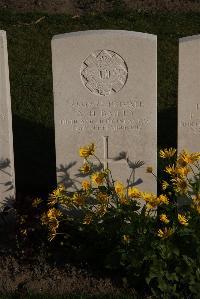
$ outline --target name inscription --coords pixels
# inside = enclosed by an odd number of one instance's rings
[[[109,101],[105,103],[100,101],[95,102],[83,101],[72,101],[71,106],[73,117],[66,119],[60,119],[59,124],[63,126],[67,126],[70,130],[79,132],[84,130],[101,131],[120,131],[122,130],[127,131],[134,130],[139,131],[143,128],[146,127],[150,120],[146,117],[139,117],[136,112],[144,108],[143,102],[140,100],[116,101],[116,100]]]

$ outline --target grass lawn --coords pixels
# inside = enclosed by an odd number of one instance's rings
[[[15,158],[17,192],[36,194],[40,191],[49,192],[51,186],[55,185],[56,179],[53,110],[52,75],[51,66],[51,40],[53,35],[74,31],[97,29],[115,29],[128,30],[151,33],[158,35],[158,147],[176,146],[176,119],[178,72],[178,38],[200,33],[200,13],[140,13],[133,11],[126,12],[118,10],[102,14],[87,15],[75,18],[69,15],[52,15],[33,13],[16,13],[3,10],[0,14],[0,29],[7,30],[12,102]],[[39,23],[35,21],[45,16]]]

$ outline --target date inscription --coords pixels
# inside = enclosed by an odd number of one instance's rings
[[[133,130],[140,131],[148,125],[149,121],[148,117],[138,116],[137,112],[143,109],[144,105],[142,101],[137,99],[135,100],[128,100],[120,101],[114,100],[106,102],[99,101],[95,102],[75,100],[71,102],[71,109],[72,113],[70,118],[62,119],[59,120],[59,125],[66,126],[70,130],[79,132],[84,131],[128,131]]]

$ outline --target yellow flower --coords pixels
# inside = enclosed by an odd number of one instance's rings
[[[87,158],[91,155],[93,155],[95,151],[95,147],[94,143],[91,143],[90,145],[83,147],[82,146],[79,150],[79,153],[80,157]]]
[[[149,210],[152,210],[156,208],[157,207],[157,203],[155,202],[149,202],[146,204],[146,208]]]
[[[50,219],[54,218],[58,218],[58,217],[62,216],[62,215],[61,211],[60,211],[55,208],[51,208],[53,209],[49,209],[47,213],[47,217]]]
[[[179,154],[177,161],[177,162],[179,165],[184,167],[189,164],[193,164],[194,163],[200,159],[200,152],[192,153],[188,152],[190,151],[184,150]]]
[[[107,211],[107,208],[105,206],[101,205],[102,206],[98,207],[95,213],[96,214],[101,217],[105,215]]]
[[[178,214],[178,219],[179,223],[185,226],[187,226],[189,224],[188,221],[188,220],[184,215]]]
[[[128,205],[129,203],[129,202],[125,195],[120,193],[118,194],[119,196],[119,203],[122,205]]]
[[[49,241],[51,241],[55,238],[56,234],[56,230],[57,230],[59,226],[59,222],[57,218],[61,216],[63,214],[60,211],[54,208],[51,209],[46,212],[48,213],[43,213],[42,217],[41,218],[42,225],[46,225],[48,226],[49,234],[49,238],[48,236]]]
[[[181,178],[175,178],[177,179],[172,179],[173,184],[174,188],[174,190],[178,193],[182,194],[186,194],[188,190],[188,185],[187,181]]]
[[[167,181],[163,180],[162,185],[162,189],[165,190],[166,190],[169,185],[169,183]]]
[[[130,236],[128,235],[124,235],[123,234],[122,239],[125,243],[129,243],[130,241]]]
[[[134,187],[132,187],[128,189],[128,196],[132,198],[140,198],[141,194],[141,191],[138,189]]]
[[[187,174],[192,170],[190,168],[186,167],[176,167],[176,172],[178,176],[183,176],[181,177],[187,176]]]
[[[37,207],[42,201],[42,199],[40,198],[35,198],[32,203],[33,208],[34,207]]]
[[[169,237],[173,234],[173,229],[171,228],[166,228],[166,227],[163,229],[159,229],[157,233],[157,236],[163,239],[165,239]]]
[[[191,163],[194,163],[200,160],[200,152],[196,152],[192,153],[192,158],[193,162]]]
[[[158,205],[163,204],[169,204],[169,200],[166,195],[161,194],[158,198],[154,193],[142,192],[141,193],[141,198],[147,202],[146,207],[149,209],[155,209]]]
[[[59,184],[57,188],[53,191],[53,194],[56,196],[60,196],[60,195],[64,190],[65,192],[65,188],[64,184]]]
[[[168,224],[170,222],[166,214],[161,214],[160,217],[160,221],[161,221],[166,224]]]
[[[148,173],[152,173],[153,172],[153,168],[150,166],[146,168],[146,172]]]
[[[167,204],[169,204],[169,200],[167,196],[162,194],[158,197],[158,203],[163,204],[169,205]]]
[[[141,192],[141,196],[143,200],[148,201],[153,200],[151,199],[155,200],[156,199],[156,195],[153,193],[145,192]]]
[[[115,192],[119,195],[124,195],[125,193],[125,187],[122,182],[117,181],[117,183],[116,181],[114,185],[115,189]]]
[[[84,224],[88,225],[89,224],[92,222],[92,215],[91,214],[87,214],[84,218],[83,223]]]
[[[86,190],[90,189],[91,185],[90,181],[86,180],[83,180],[82,183],[82,187],[84,191],[88,191]]]
[[[170,158],[174,156],[176,152],[176,149],[175,148],[171,148],[167,149],[167,148],[163,150],[160,150],[159,152],[159,156],[164,159],[166,158]]]
[[[171,165],[167,166],[166,167],[164,171],[173,176],[177,175],[176,174],[176,170],[174,165],[170,166]]]
[[[79,206],[83,206],[85,203],[85,197],[83,196],[84,195],[77,192],[76,191],[73,195],[72,201]]]
[[[104,204],[108,203],[110,198],[110,197],[107,193],[99,192],[97,195],[97,200]]]
[[[88,163],[84,163],[82,167],[80,169],[81,172],[85,174],[90,172],[90,168],[91,169],[89,164]]]
[[[105,173],[101,172],[95,172],[97,173],[93,173],[91,176],[91,180],[94,184],[98,186],[102,185],[105,181]]]
[[[178,176],[182,177],[187,176],[187,174],[191,171],[188,167],[184,166],[185,167],[181,166],[180,167],[177,163],[177,166],[173,165],[172,166],[170,165],[165,168],[165,172],[166,172],[172,176]]]
[[[49,198],[49,202],[48,204],[52,206],[58,202],[58,198],[60,201],[60,199],[64,194],[65,190],[65,186],[62,184],[61,184],[50,194]]]
[[[141,198],[147,203],[148,203],[152,202],[156,200],[156,196],[155,198],[154,195],[150,193],[146,192],[141,192]]]
[[[149,209],[153,209],[157,207],[158,203],[157,197],[154,193],[142,192],[141,193],[141,197],[145,202],[146,200],[146,207]]]

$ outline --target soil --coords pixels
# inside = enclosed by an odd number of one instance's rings
[[[69,265],[66,265],[62,267],[53,266],[46,263],[42,256],[38,256],[35,262],[26,261],[16,258],[11,255],[7,256],[2,254],[0,257],[0,295],[13,294],[17,295],[21,298],[25,298],[28,293],[37,294],[41,294],[48,293],[52,295],[82,294],[93,295],[114,295],[124,293],[123,290],[113,285],[110,279],[96,278],[84,271]]]
[[[78,265],[74,266],[54,259],[49,256],[44,249],[40,250],[36,253],[31,246],[17,250],[16,227],[16,216],[15,211],[11,209],[5,216],[4,213],[0,213],[0,296],[9,294],[16,295],[16,298],[23,298],[30,293],[35,295],[39,294],[64,295],[80,294],[95,295],[114,295],[126,293],[132,294],[133,290],[123,289],[121,283],[119,285],[119,280],[108,278],[103,275],[91,272]]]
[[[66,13],[75,15],[79,14],[83,14],[86,12],[101,12],[111,10],[120,3],[123,4],[125,9],[132,9],[142,11],[164,11],[187,12],[200,12],[200,4],[199,0],[120,0],[58,0],[0,0],[0,9],[5,9],[14,10],[20,12],[43,12],[51,14],[55,14]]]

